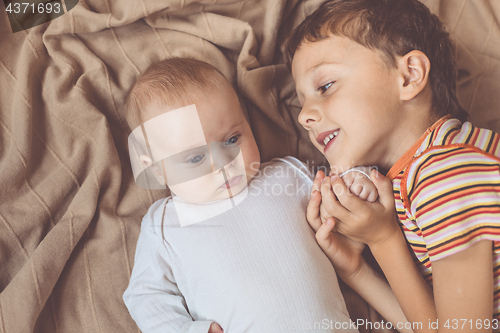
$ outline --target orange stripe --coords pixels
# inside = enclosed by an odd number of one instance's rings
[[[443,197],[438,200],[432,201],[432,204],[429,204],[425,209],[417,211],[415,218],[417,219],[421,217],[423,215],[427,213],[452,200],[458,199],[459,198],[463,196],[471,195],[479,193],[484,192],[484,187],[480,187],[473,190],[458,192],[448,196]],[[500,193],[497,189],[496,193]]]
[[[453,144],[445,146],[438,146],[432,147],[426,150],[425,153],[435,150],[440,149],[456,148],[460,147],[465,148],[469,148],[487,157],[493,158],[498,163],[500,163],[500,157],[484,151],[477,147],[467,144],[458,143],[460,144]],[[400,186],[400,190],[403,202],[405,203],[406,207],[410,207],[411,203],[407,195],[407,191],[406,187],[408,174],[410,168],[406,168],[402,178]]]
[[[482,208],[479,212],[476,210],[472,210],[464,214],[460,214],[452,218],[434,225],[432,227],[426,228],[425,233],[427,237],[439,231],[468,218],[475,215],[492,214],[498,214],[499,211],[498,208],[492,207],[490,208]]]
[[[474,238],[485,234],[492,235],[500,236],[500,232],[497,230],[485,227],[480,229],[474,230],[479,232],[474,232],[470,234],[466,237],[462,237],[450,243],[448,243],[436,249],[431,249],[429,252],[429,256],[435,256],[444,252],[451,249],[469,242]]]
[[[500,140],[500,138],[498,134],[496,133],[494,133],[495,139],[494,138],[494,143],[488,152],[493,153],[495,152],[499,144]]]
[[[414,154],[418,149],[425,139],[435,128],[439,126],[451,117],[451,115],[446,115],[440,119],[436,122],[424,132],[420,138],[412,145],[410,149],[405,152],[391,168],[385,176],[391,180],[403,170],[405,169],[408,164],[412,161]]]
[[[473,132],[473,134],[470,141],[469,140],[469,144],[475,144],[479,135],[480,131],[480,129],[476,128],[475,128]]]
[[[428,179],[419,183],[412,195],[410,200],[412,200],[423,190],[430,184],[435,183],[460,174],[467,173],[472,173],[476,171],[487,172],[493,172],[498,171],[498,167],[494,166],[476,167],[478,166],[471,166],[467,167],[453,170],[453,172],[444,172],[438,177],[431,177]],[[485,187],[489,187],[486,184]]]

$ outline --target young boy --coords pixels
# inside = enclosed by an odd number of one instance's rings
[[[409,322],[421,323],[414,331],[439,331],[468,332],[500,330],[500,299],[497,294],[500,287],[500,154],[499,135],[488,130],[476,128],[467,121],[468,114],[459,106],[456,94],[454,51],[448,36],[438,18],[417,0],[333,0],[325,3],[293,31],[287,48],[299,100],[302,106],[299,121],[310,133],[311,141],[326,157],[334,170],[344,170],[353,165],[376,165],[387,171],[387,179],[374,170],[371,177],[379,191],[379,202],[373,203],[363,202],[352,196],[346,197],[346,189],[335,173],[323,179],[323,174],[315,180],[315,186],[321,186],[321,195],[315,193],[311,198],[308,209],[308,220],[317,233],[318,242],[333,262],[337,272],[351,287],[367,297],[372,297],[368,282],[360,283],[360,277],[371,270],[361,258],[345,264],[345,254],[360,256],[348,247],[359,242],[367,244],[384,272]],[[320,139],[330,132],[336,137],[325,145]],[[324,219],[334,216],[322,225],[320,216]],[[341,234],[329,232],[335,227]]]
[[[156,201],[143,219],[130,283],[123,297],[131,315],[142,332],[223,332],[288,332],[299,331],[358,332],[351,324],[331,263],[316,244],[313,232],[305,219],[307,201],[312,181],[305,166],[294,158],[276,159],[261,166],[257,145],[232,87],[216,69],[206,63],[190,59],[173,58],[156,63],[137,79],[127,102],[127,119],[133,130],[129,142],[135,180],[144,187],[168,186],[176,196]],[[374,187],[366,176],[350,178],[354,186],[362,186],[359,197],[375,201]],[[400,309],[391,316],[395,320],[405,320]],[[397,305],[396,298],[389,296],[386,301]]]

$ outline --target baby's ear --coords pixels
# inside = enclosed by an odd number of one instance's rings
[[[399,58],[399,67],[401,71],[402,79],[402,85],[400,86],[401,92],[401,100],[408,101],[417,96],[427,85],[428,81],[431,64],[427,56],[422,52],[418,50],[414,50]]]
[[[149,156],[145,155],[140,155],[139,159],[141,163],[146,168],[152,165],[153,164],[151,158]]]
[[[159,165],[159,163],[153,163],[153,162],[149,156],[145,155],[141,155],[139,158],[140,162],[143,164],[145,169],[151,166],[151,170],[153,174],[157,180],[161,185],[166,185],[165,177],[162,169]]]

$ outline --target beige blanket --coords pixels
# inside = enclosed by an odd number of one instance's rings
[[[2,1],[0,11],[0,333],[29,332],[139,332],[120,298],[130,277],[141,218],[154,201],[166,195],[165,191],[150,191],[139,188],[133,182],[128,156],[126,127],[122,112],[125,97],[136,76],[154,61],[173,56],[189,56],[208,61],[220,69],[238,89],[264,161],[277,156],[293,155],[313,165],[324,164],[324,158],[314,150],[296,120],[299,110],[290,73],[282,63],[283,42],[294,27],[324,0],[259,0],[247,1],[225,0],[81,0],[73,10],[48,24],[12,34]],[[496,0],[424,0],[446,22],[458,46],[460,100],[477,125],[500,130],[500,2]],[[377,320],[376,314],[355,293],[344,288],[348,306],[353,319]]]

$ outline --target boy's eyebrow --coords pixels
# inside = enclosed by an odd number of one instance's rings
[[[315,65],[308,70],[309,71],[314,71],[321,67],[329,65],[333,65],[338,66],[343,64],[336,62],[322,62],[320,63]]]

